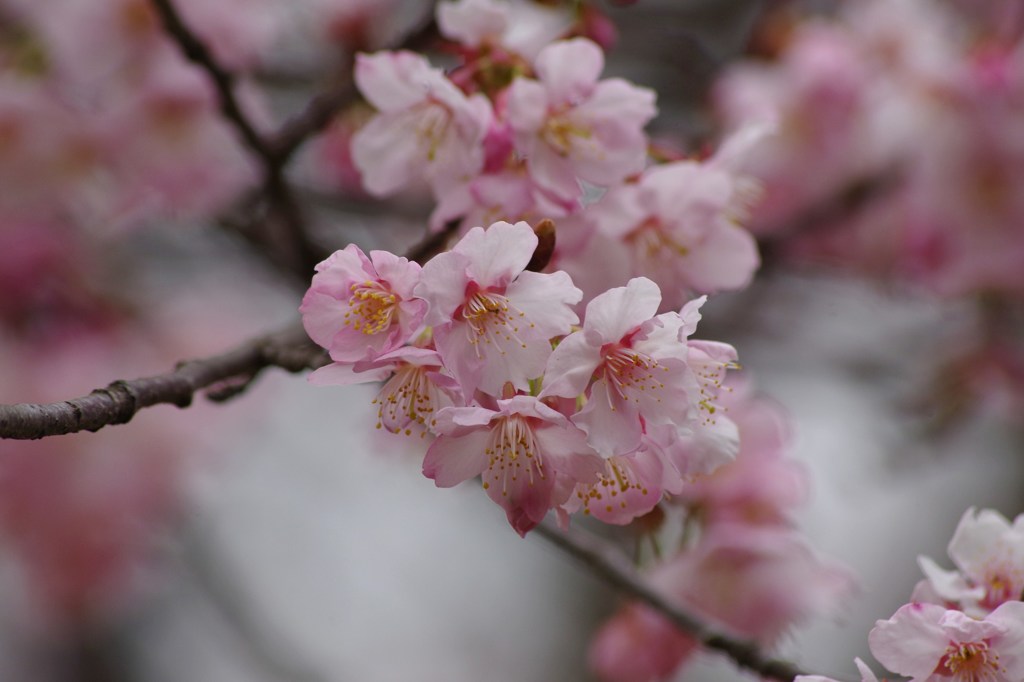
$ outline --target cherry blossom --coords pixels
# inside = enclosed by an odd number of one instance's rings
[[[573,426],[566,417],[531,396],[516,396],[497,401],[495,410],[482,407],[450,407],[437,412],[435,430],[439,435],[427,452],[423,466],[424,475],[434,480],[438,487],[450,487],[478,475],[483,475],[483,486],[492,500],[504,508],[510,524],[522,536],[542,521],[548,510],[564,501],[575,482],[595,480],[601,460],[587,449],[584,434]]]
[[[384,251],[371,251],[369,258],[354,244],[337,251],[318,265],[310,288],[304,296],[301,308],[305,329],[312,339],[328,350],[333,360],[352,362],[387,353],[408,341],[422,321],[427,307],[423,301],[413,298],[413,291],[418,282],[421,268],[418,264]]]
[[[606,457],[634,452],[640,444],[644,423],[657,424],[684,422],[690,404],[696,401],[696,381],[687,364],[687,345],[679,339],[683,321],[677,313],[656,314],[661,302],[661,292],[654,282],[643,277],[633,279],[624,287],[614,288],[594,298],[587,306],[582,330],[567,336],[556,348],[548,364],[542,396],[574,397],[587,393],[587,403],[572,420],[588,434],[588,443]]]
[[[362,173],[365,189],[375,195],[389,195],[422,176],[441,194],[446,188],[479,172],[483,164],[482,144],[493,116],[488,101],[481,95],[466,97],[439,69],[433,68],[425,58],[412,52],[381,52],[371,55],[358,55],[354,78],[361,92],[381,112],[352,137],[352,159]]]
[[[698,643],[664,620],[662,616],[646,605],[638,604],[629,604],[601,627],[591,644],[588,656],[588,664],[603,682],[646,682],[669,679],[674,671],[686,660],[699,650]]]
[[[643,442],[636,451],[622,455],[615,455],[604,459],[603,467],[595,483],[578,483],[573,495],[564,506],[565,512],[572,513],[582,508],[584,515],[591,515],[605,523],[624,525],[649,512],[662,500],[663,492],[678,493],[682,486],[682,480],[672,465],[666,462],[662,451],[655,447],[644,447]]]
[[[990,509],[979,510],[972,508],[965,512],[949,544],[948,553],[959,571],[945,571],[928,557],[919,557],[919,562],[933,591],[943,600],[958,604],[968,614],[981,617],[1008,601],[1019,601],[1024,595],[1024,517],[1019,517],[1012,526],[1000,513]]]
[[[417,434],[422,438],[434,428],[437,411],[462,402],[461,392],[453,379],[443,373],[443,365],[436,351],[414,346],[406,346],[367,360],[360,361],[353,364],[337,362],[318,369],[310,375],[310,382],[317,385],[345,385],[376,381],[384,382],[373,402],[377,407],[377,429],[383,428],[392,433]]]
[[[600,201],[588,207],[587,218],[598,232],[618,243],[624,243],[633,274],[649,276],[667,293],[666,304],[675,307],[682,304],[687,293],[709,293],[746,287],[759,264],[758,250],[753,237],[736,223],[744,214],[746,182],[726,169],[709,162],[682,161],[649,168],[637,181],[612,188]]]
[[[503,48],[532,61],[544,47],[567,32],[572,24],[569,13],[561,9],[522,0],[459,0],[455,2],[446,1],[439,3],[437,9],[437,21],[442,34],[468,47],[482,49]]]
[[[645,574],[649,583],[683,607],[705,619],[767,646],[773,643],[793,625],[811,617],[833,612],[852,591],[852,579],[844,569],[818,559],[799,535],[789,529],[745,527],[736,523],[718,526],[692,550],[684,551]],[[666,679],[695,652],[696,644],[662,616],[649,611],[647,607],[631,604],[619,612],[603,627],[591,648],[590,659],[600,676],[609,682]],[[639,662],[634,670],[624,662],[631,658]]]
[[[788,427],[778,408],[763,399],[742,396],[728,401],[729,417],[738,427],[740,448],[735,460],[716,469],[708,476],[699,477],[684,488],[680,498],[708,524],[725,523],[742,523],[754,525],[792,525],[793,512],[809,498],[809,485],[807,471],[799,462],[785,456],[785,445],[788,439]]]
[[[578,319],[571,306],[578,302],[582,295],[564,272],[545,274],[524,271],[539,241],[528,223],[496,222],[488,228],[474,227],[448,252],[436,256],[423,267],[421,283],[415,288],[415,294],[428,302],[429,307],[425,322],[432,326],[436,347],[448,369],[470,396],[476,388],[493,396],[499,396],[507,382],[517,389],[529,391],[529,380],[539,378],[551,353],[550,338],[567,334]]]
[[[646,138],[642,129],[656,113],[654,92],[618,79],[597,80],[604,66],[603,54],[597,45],[588,40],[580,38],[552,44],[541,51],[536,60],[535,69],[539,80],[520,78],[514,81],[507,93],[507,117],[516,134],[516,150],[526,160],[530,173],[539,183],[558,196],[573,200],[581,195],[579,179],[601,186],[613,185],[642,170],[646,156]]]
[[[870,650],[880,662],[893,672],[910,677],[912,682],[981,682],[1016,682],[1024,678],[1024,602],[1014,601],[1005,603],[982,619],[975,619],[961,612],[926,603],[913,603],[903,606],[888,620],[879,620],[869,635]]]

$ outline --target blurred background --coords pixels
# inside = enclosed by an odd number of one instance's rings
[[[949,566],[944,548],[967,507],[994,507],[1011,518],[1024,511],[1022,294],[1024,287],[1024,203],[1013,191],[1024,177],[1024,64],[1019,42],[1024,20],[1011,1],[779,2],[732,0],[641,0],[587,5],[586,30],[609,46],[607,73],[656,89],[660,113],[650,133],[670,153],[700,155],[750,116],[770,116],[780,132],[752,153],[745,168],[762,187],[746,221],[761,243],[763,266],[750,289],[711,297],[698,335],[735,344],[746,375],[790,416],[793,435],[790,456],[806,467],[813,492],[797,519],[817,550],[854,571],[860,592],[834,616],[795,627],[778,651],[816,672],[850,675],[853,655],[867,658],[867,631],[910,598],[921,553]],[[615,594],[537,536],[520,539],[473,484],[442,492],[420,474],[420,449],[375,431],[374,386],[313,388],[302,377],[271,371],[235,401],[146,409],[128,425],[34,442],[0,441],[0,677],[11,682],[232,680],[592,680],[586,661],[590,636],[619,603]],[[257,217],[274,226],[275,208],[248,194],[260,174],[217,112],[209,83],[164,40],[144,0],[59,0],[43,9],[28,0],[0,1],[0,401],[43,402],[78,396],[113,380],[164,372],[179,360],[214,353],[293,320],[307,281],[285,229],[253,229]],[[249,114],[267,129],[300,110],[311,94],[345,81],[354,52],[394,45],[429,21],[432,2],[337,0],[182,0],[181,9],[228,67],[244,75],[239,91]],[[342,111],[327,132],[304,146],[287,172],[315,243],[328,251],[350,242],[400,252],[420,238],[431,204],[421,192],[378,201],[361,191],[346,142],[367,113],[357,105]],[[703,653],[677,679],[698,681],[746,679],[727,662]]]

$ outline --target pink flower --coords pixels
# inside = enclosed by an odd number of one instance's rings
[[[352,158],[362,173],[366,191],[376,195],[386,195],[394,192],[421,176],[426,178],[437,194],[479,172],[483,164],[483,141],[493,116],[488,101],[482,96],[467,97],[437,69],[431,67],[422,56],[409,52],[382,52],[371,55],[358,55],[355,71],[355,80],[361,92],[381,113],[352,137]]]
[[[448,252],[438,255],[425,265],[415,293],[429,303],[426,321],[433,329],[435,344],[447,368],[470,396],[476,388],[493,396],[500,395],[506,381],[521,390],[528,390],[530,380],[540,376],[551,353],[550,338],[568,333],[579,317],[570,309],[583,296],[564,272],[545,274],[524,271],[538,243],[533,230],[524,222],[513,224],[498,222],[487,229],[475,227]]]
[[[483,174],[450,189],[440,199],[430,218],[431,229],[439,231],[448,220],[459,219],[462,226],[490,224],[498,220],[536,222],[544,218],[556,219],[568,215],[578,208],[578,201],[566,201],[548,193],[526,171],[522,165],[504,169],[499,172]]]
[[[654,93],[619,79],[597,80],[604,66],[603,54],[597,45],[586,39],[573,39],[552,44],[540,52],[534,66],[540,81],[522,78],[515,80],[508,90],[507,119],[515,131],[517,152],[527,161],[530,172],[542,186],[558,196],[573,200],[581,194],[578,178],[601,186],[614,185],[643,168],[646,156],[646,138],[642,129],[656,113]]]
[[[625,287],[614,288],[596,297],[588,304],[582,330],[569,335],[557,347],[548,362],[542,396],[575,397],[586,393],[587,403],[572,420],[588,434],[588,442],[605,457],[632,453],[640,444],[644,424],[684,423],[691,405],[696,401],[696,382],[686,363],[688,346],[679,338],[683,321],[677,313],[655,315],[662,299],[657,284],[643,277],[631,280]]]
[[[531,60],[548,44],[565,34],[571,27],[571,16],[567,11],[519,0],[459,0],[455,2],[440,2],[437,7],[437,20],[441,33],[445,36],[471,48],[501,48],[509,50]]]
[[[677,493],[681,487],[681,480],[671,465],[665,465],[660,450],[641,446],[634,452],[624,455],[617,455],[604,459],[602,469],[595,483],[578,483],[573,495],[564,506],[565,512],[572,513],[582,508],[585,515],[591,515],[605,523],[624,525],[649,512],[661,501],[664,489]]]
[[[496,410],[479,407],[452,407],[439,411],[435,428],[439,436],[427,451],[423,466],[424,475],[434,480],[438,487],[450,487],[483,473],[483,486],[492,500],[505,509],[509,522],[520,535],[524,535],[542,521],[548,510],[564,501],[576,481],[594,481],[601,461],[587,449],[584,435],[562,415],[533,397],[521,395],[498,401]],[[566,477],[568,485],[560,483],[559,477]]]
[[[373,402],[378,408],[377,429],[383,428],[392,433],[417,434],[422,438],[435,427],[436,413],[443,408],[462,403],[461,393],[452,378],[444,374],[440,357],[434,350],[412,346],[405,346],[370,360],[359,361],[354,364],[336,363],[320,368],[309,376],[310,382],[317,385],[345,385],[377,381],[385,381]]]
[[[911,677],[911,682],[1017,682],[1024,678],[1024,602],[1014,601],[1005,603],[983,619],[975,619],[959,611],[947,610],[935,604],[914,603],[903,606],[888,621],[879,620],[869,634],[871,653],[892,672]]]
[[[812,616],[831,611],[850,590],[852,581],[845,570],[817,559],[800,536],[786,529],[755,529],[736,525],[719,527],[704,537],[698,546],[656,567],[646,576],[650,584],[673,601],[707,621],[743,637],[754,639],[763,645],[772,645],[789,627]],[[591,649],[590,662],[601,678],[610,682],[646,682],[667,678],[696,651],[696,642],[678,632],[672,622],[642,606],[630,603],[601,629]]]
[[[316,273],[300,307],[306,331],[314,341],[328,350],[335,361],[348,362],[372,358],[388,352],[407,342],[422,322],[426,306],[423,301],[413,298],[413,289],[419,281],[420,265],[385,251],[371,251],[369,259],[355,244],[338,251],[316,266]]]
[[[943,600],[958,604],[966,613],[980,617],[1008,601],[1020,601],[1024,592],[1024,516],[1019,517],[1012,526],[1007,519],[994,510],[986,509],[979,511],[971,507],[965,512],[949,544],[948,553],[959,571],[945,571],[928,557],[919,557],[919,563],[935,593]]]
[[[742,636],[754,639],[764,645],[771,645],[792,626],[811,617],[830,613],[852,592],[854,583],[849,573],[843,567],[820,560],[800,535],[789,529],[774,527],[755,527],[738,524],[721,524],[711,528],[696,547],[659,568],[684,603],[698,613]]]
[[[601,234],[626,245],[633,273],[649,276],[667,293],[667,306],[680,306],[688,293],[706,293],[743,288],[748,284],[759,264],[757,247],[753,237],[735,222],[743,215],[747,183],[742,178],[723,168],[709,162],[682,161],[655,167],[645,171],[637,182],[613,188],[598,202],[588,207],[587,216]]]
[[[768,401],[748,396],[746,391],[741,389],[737,394],[728,394],[725,403],[730,418],[739,429],[739,451],[734,461],[723,465],[708,476],[698,478],[685,487],[679,498],[694,509],[707,524],[733,523],[786,526],[792,524],[792,511],[807,501],[809,488],[807,472],[801,463],[785,456],[789,433],[788,425],[782,412]]]
[[[668,679],[681,664],[698,650],[698,644],[646,605],[630,603],[604,624],[595,636],[589,650],[588,661],[590,666],[603,682],[649,682],[656,680]]]

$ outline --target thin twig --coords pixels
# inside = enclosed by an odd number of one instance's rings
[[[292,270],[307,274],[325,255],[308,239],[304,215],[284,175],[284,158],[279,157],[274,146],[256,127],[242,108],[235,93],[236,76],[220,65],[209,48],[184,22],[171,0],[151,0],[168,36],[176,43],[185,57],[208,74],[217,92],[220,111],[227,121],[231,123],[262,167],[263,173],[262,194],[266,197],[269,211],[287,231],[291,253]]]
[[[237,129],[247,146],[260,158],[268,158],[272,155],[270,148],[243,111],[234,92],[236,80],[234,75],[220,66],[210,50],[186,25],[170,0],[152,0],[153,5],[158,14],[166,32],[177,44],[187,59],[198,65],[208,73],[217,91],[220,109],[225,118]]]
[[[591,572],[614,588],[646,604],[657,611],[681,630],[705,647],[723,653],[738,665],[763,677],[786,682],[791,682],[799,675],[807,675],[790,662],[766,657],[754,643],[732,638],[715,630],[700,620],[681,609],[639,577],[634,569],[596,538],[588,537],[574,531],[564,532],[547,523],[542,523],[533,530],[558,548],[579,561]]]

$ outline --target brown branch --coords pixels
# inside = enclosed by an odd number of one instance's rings
[[[191,404],[194,394],[212,386],[216,397],[219,383],[244,379],[247,384],[265,368],[275,366],[294,372],[321,366],[327,362],[326,354],[308,339],[301,325],[296,324],[282,331],[253,339],[232,350],[216,356],[182,362],[173,370],[163,374],[131,380],[118,380],[85,396],[69,400],[45,404],[0,405],[0,438],[33,439],[82,431],[95,431],[105,426],[128,423],[141,409],[158,404],[171,404],[186,408]]]
[[[186,58],[208,74],[216,90],[221,113],[236,129],[245,144],[261,164],[263,171],[262,193],[266,196],[270,214],[279,220],[287,232],[290,244],[292,269],[300,273],[309,273],[325,255],[308,238],[303,214],[284,175],[284,158],[279,157],[273,144],[260,133],[244,111],[235,94],[236,76],[221,66],[205,43],[186,25],[171,0],[151,0],[167,34],[172,38]],[[272,244],[266,244],[266,248],[274,249]]]
[[[234,349],[219,355],[180,363],[175,369],[164,374],[131,380],[118,380],[83,397],[46,404],[25,403],[0,406],[0,438],[26,440],[86,431],[95,431],[106,426],[127,423],[142,409],[159,404],[172,404],[181,407],[189,407],[196,392],[209,388],[208,397],[216,401],[228,400],[242,393],[263,370],[269,367],[278,367],[293,373],[317,368],[329,362],[326,353],[309,340],[301,324],[294,324],[284,330],[252,339]],[[440,232],[428,234],[406,253],[410,260],[423,262],[439,252],[457,229],[458,221],[452,221]]]
[[[786,682],[791,682],[799,675],[807,675],[790,662],[766,657],[754,643],[732,638],[715,630],[677,606],[669,599],[651,587],[639,577],[634,569],[595,538],[585,536],[577,532],[564,532],[547,523],[542,523],[533,530],[558,548],[579,561],[591,572],[614,588],[654,609],[681,630],[705,647],[723,653],[739,666],[764,677]]]
[[[152,0],[153,5],[160,18],[166,32],[177,44],[186,58],[199,66],[207,72],[216,88],[221,112],[237,129],[247,146],[259,157],[264,159],[272,156],[270,148],[243,111],[234,93],[236,80],[234,75],[220,66],[208,48],[186,25],[170,0]]]

